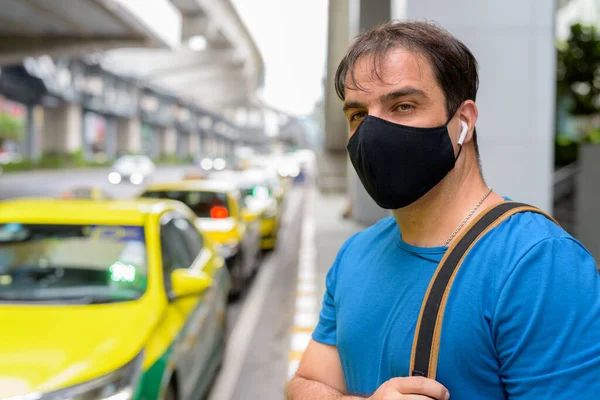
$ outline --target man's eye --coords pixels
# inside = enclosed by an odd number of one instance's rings
[[[352,122],[358,121],[358,120],[363,118],[367,115],[366,114],[365,112],[358,112],[351,115],[350,120]]]
[[[410,111],[415,108],[410,104],[400,104],[399,106],[398,104],[397,110],[405,112],[408,111]]]

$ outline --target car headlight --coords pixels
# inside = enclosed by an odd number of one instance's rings
[[[108,178],[109,182],[113,184],[117,184],[121,182],[122,178],[120,174],[118,172],[114,172],[114,171],[110,173],[109,172]]]
[[[115,371],[96,379],[61,390],[41,395],[40,400],[85,400],[89,399],[106,400],[129,400],[133,398],[141,375],[143,356],[143,352],[140,352],[133,360],[121,368]]]
[[[204,158],[200,163],[201,168],[204,170],[208,171],[212,169],[214,165],[213,162],[213,160],[208,158]]]
[[[139,172],[135,172],[131,174],[130,178],[130,182],[135,185],[138,185],[142,183],[144,179],[144,177],[142,173]]]

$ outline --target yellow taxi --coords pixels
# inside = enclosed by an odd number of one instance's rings
[[[249,220],[257,219],[260,223],[260,227],[261,239],[260,243],[261,249],[266,251],[273,250],[276,246],[282,215],[284,195],[284,190],[276,176],[274,179],[267,170],[262,169],[253,168],[239,171],[223,171],[214,173],[210,176],[215,179],[232,182],[240,191],[246,211],[246,218]]]
[[[142,192],[141,197],[150,198],[160,198],[180,201],[189,207],[196,215],[196,226],[217,245],[221,254],[225,259],[232,278],[232,297],[238,297],[245,289],[250,279],[257,269],[260,261],[260,226],[257,220],[247,217],[248,212],[242,202],[240,191],[233,185],[226,181],[208,180],[186,180],[151,184]]]
[[[194,226],[194,213],[179,202],[149,200],[108,201],[98,200],[20,199],[0,203],[0,373],[0,399],[44,399],[179,400],[198,399],[205,395],[221,363],[224,346],[226,308],[230,279],[222,258]]]

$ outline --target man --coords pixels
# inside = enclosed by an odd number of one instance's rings
[[[366,397],[374,400],[429,399],[492,400],[499,399],[600,399],[600,279],[593,258],[580,243],[543,215],[531,212],[515,214],[487,233],[468,253],[450,291],[443,320],[436,380],[408,375],[413,340],[421,305],[432,276],[447,249],[483,210],[505,200],[486,186],[481,173],[475,128],[479,111],[475,103],[478,86],[477,62],[467,47],[445,30],[424,22],[391,22],[363,34],[354,41],[338,68],[336,87],[350,125],[349,155],[365,188],[380,206],[393,210],[393,215],[346,241],[326,278],[326,291],[318,324],[294,379],[289,383],[288,396],[291,400],[346,400]],[[505,130],[520,129],[510,124],[511,104],[500,104],[506,111]]]

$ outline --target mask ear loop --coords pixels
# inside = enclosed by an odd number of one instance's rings
[[[461,132],[460,136],[458,140],[459,150],[458,154],[456,156],[455,161],[458,159],[461,153],[464,141],[468,132],[468,126],[466,122],[462,120],[461,121]],[[459,104],[450,115],[448,119],[445,124],[447,126],[452,119],[455,115],[460,106]]]
[[[455,161],[457,161],[461,153],[462,149],[462,145],[459,145],[459,151],[456,156],[455,159]]]

